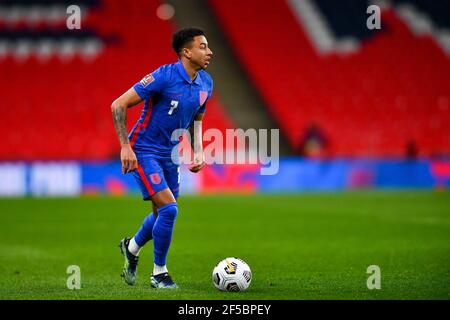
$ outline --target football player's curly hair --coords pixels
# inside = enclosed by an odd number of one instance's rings
[[[203,35],[204,36],[205,36],[205,32],[201,29],[196,27],[188,27],[179,30],[173,34],[172,41],[172,47],[178,56],[181,56],[182,49],[188,47],[190,44],[194,39],[194,37]]]

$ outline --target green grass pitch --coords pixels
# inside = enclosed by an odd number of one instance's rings
[[[0,299],[450,299],[450,194],[446,192],[416,191],[418,192],[358,192],[291,195],[259,195],[183,196],[179,202],[179,214],[168,259],[168,268],[181,289],[174,291],[162,291],[149,288],[149,277],[153,264],[152,242],[141,251],[137,285],[127,286],[120,276],[123,260],[117,244],[122,237],[133,235],[150,209],[149,204],[136,197],[102,197],[63,199],[0,199]],[[215,263],[228,256],[240,257],[249,264],[253,272],[253,279],[249,291],[237,293],[219,292],[212,284],[211,273]],[[65,272],[69,265],[78,265],[81,270],[81,290],[68,290],[65,284],[69,275]],[[369,275],[366,268],[371,265],[379,265],[381,272],[381,289],[369,290],[366,285]]]

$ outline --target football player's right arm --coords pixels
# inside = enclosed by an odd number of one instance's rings
[[[124,174],[136,170],[138,167],[136,156],[131,147],[130,144],[126,127],[127,109],[141,102],[142,100],[141,98],[133,88],[131,88],[123,94],[112,103],[111,108],[113,118],[114,126],[120,142],[121,146],[121,151],[122,173]]]

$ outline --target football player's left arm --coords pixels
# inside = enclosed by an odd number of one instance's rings
[[[202,121],[205,113],[200,112],[195,115],[194,121],[190,128],[191,138],[191,144],[193,148],[194,152],[194,156],[193,163],[189,169],[190,171],[196,173],[200,171],[205,165],[205,158],[203,150],[202,137]]]

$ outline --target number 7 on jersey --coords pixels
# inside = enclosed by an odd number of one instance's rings
[[[171,106],[172,106],[169,110],[168,114],[171,115],[172,115],[172,114],[174,110],[175,109],[179,106],[178,105],[179,102],[175,100],[172,100],[171,102]]]

